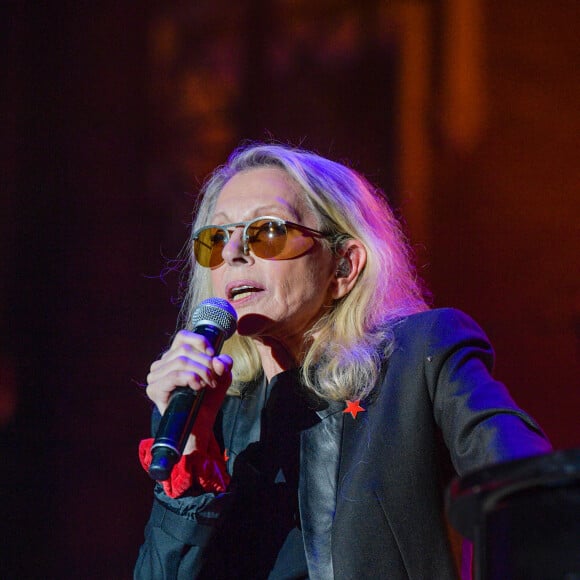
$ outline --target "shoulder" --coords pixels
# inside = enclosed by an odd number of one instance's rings
[[[436,308],[407,316],[401,319],[394,324],[393,329],[396,335],[422,334],[425,335],[467,332],[484,334],[483,330],[474,319],[463,311],[453,308]]]
[[[453,308],[438,308],[407,316],[398,321],[393,327],[395,348],[405,348],[411,345],[420,346],[424,349],[433,348],[437,350],[441,349],[454,348],[460,344],[477,343],[486,350],[491,350],[491,345],[484,331],[474,319],[463,311]]]

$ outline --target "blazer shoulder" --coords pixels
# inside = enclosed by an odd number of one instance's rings
[[[473,319],[466,313],[458,309],[450,307],[443,307],[430,309],[400,318],[395,324],[395,327],[408,328],[423,328],[432,326],[436,324],[454,324],[463,321],[470,321],[474,323]]]
[[[459,309],[447,307],[427,310],[419,313],[410,315],[400,320],[394,327],[395,336],[400,340],[419,339],[438,342],[449,338],[468,337],[477,338],[489,342],[485,332],[473,318]]]

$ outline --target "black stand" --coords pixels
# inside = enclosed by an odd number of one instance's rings
[[[448,491],[448,514],[453,527],[474,543],[474,580],[580,580],[580,449],[573,449],[491,466],[453,481]]]

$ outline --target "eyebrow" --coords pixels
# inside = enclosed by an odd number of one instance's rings
[[[246,221],[263,216],[272,215],[279,217],[275,214],[279,214],[281,209],[286,209],[293,219],[299,220],[302,219],[297,212],[292,206],[284,206],[270,204],[270,205],[259,206],[244,220],[239,221]],[[225,212],[218,212],[212,216],[212,220],[216,220],[219,216],[226,220],[230,219]],[[233,222],[225,221],[228,223],[235,223]]]

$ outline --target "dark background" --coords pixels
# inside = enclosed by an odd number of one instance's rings
[[[0,436],[3,470],[0,482],[1,578],[129,578],[150,505],[151,483],[137,462],[137,441],[148,434],[149,406],[141,387],[150,364],[165,347],[176,322],[179,276],[165,269],[186,239],[192,204],[201,180],[243,139],[273,138],[311,148],[358,168],[384,189],[403,217],[415,247],[422,277],[432,289],[436,306],[453,305],[469,311],[486,329],[498,352],[497,376],[508,384],[517,401],[539,420],[557,448],[578,447],[580,298],[577,260],[578,222],[579,51],[574,25],[580,15],[576,1],[528,1],[524,13],[518,0],[484,2],[317,2],[154,2],[6,2],[0,12],[0,46],[3,62],[0,99],[2,132],[0,223]]]

